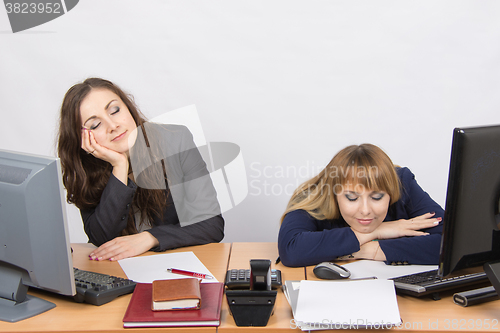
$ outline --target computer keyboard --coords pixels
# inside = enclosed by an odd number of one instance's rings
[[[84,302],[95,305],[101,305],[109,302],[119,296],[133,292],[136,284],[134,281],[105,274],[86,271],[74,268],[74,275],[77,293],[74,297],[75,302]]]
[[[440,278],[438,275],[438,270],[434,270],[430,271],[424,272],[393,278],[396,289],[398,292],[415,296],[421,296],[446,290],[479,283],[488,282],[488,278],[485,272],[474,273],[446,278]]]

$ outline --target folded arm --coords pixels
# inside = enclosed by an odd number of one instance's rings
[[[328,221],[319,221],[314,219],[306,212],[302,210],[296,210],[287,214],[284,219],[279,232],[278,241],[278,247],[280,258],[283,264],[287,266],[304,266],[316,264],[323,261],[330,261],[344,255],[359,251],[360,247],[359,243],[355,235],[351,229],[347,227],[336,227],[329,229],[324,229],[322,224],[328,224]]]

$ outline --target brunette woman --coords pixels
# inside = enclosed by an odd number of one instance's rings
[[[183,126],[155,124],[148,123],[138,109],[132,98],[112,82],[98,78],[90,78],[68,89],[61,106],[58,146],[58,154],[61,161],[64,184],[67,190],[67,201],[76,205],[80,210],[85,230],[90,242],[99,247],[89,255],[92,260],[116,260],[137,255],[150,250],[160,251],[173,248],[221,241],[224,236],[224,223],[213,187],[205,164],[194,144],[191,133]]]

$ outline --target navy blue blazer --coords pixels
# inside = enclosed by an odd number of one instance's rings
[[[354,253],[360,250],[360,245],[354,233],[342,218],[335,220],[317,220],[303,210],[298,210],[287,213],[281,225],[278,237],[278,248],[281,261],[287,266],[303,266],[314,265],[324,261],[332,261],[338,257]],[[405,237],[393,239],[379,240],[379,244],[385,255],[388,263],[429,264],[438,264],[439,260],[442,226],[442,222],[435,227],[422,230],[431,234],[426,236]],[[407,168],[397,168],[397,174],[401,181],[402,187],[401,198],[389,207],[387,216],[384,221],[393,221],[401,219],[410,219],[431,212],[435,212],[435,217],[444,217],[444,211],[418,184],[413,173]]]

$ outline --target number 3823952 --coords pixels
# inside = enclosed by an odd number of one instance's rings
[[[496,330],[499,328],[497,319],[458,319],[444,319],[444,329],[463,329],[465,330],[470,329],[489,329]]]
[[[33,14],[37,13],[56,14],[62,14],[62,9],[60,3],[12,3],[7,2],[5,5],[8,14],[14,13],[17,14]]]

